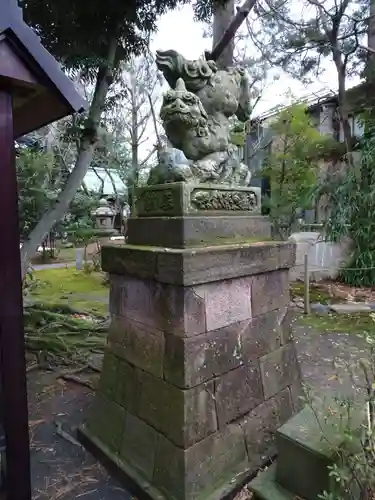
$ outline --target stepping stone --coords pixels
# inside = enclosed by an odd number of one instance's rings
[[[338,304],[330,305],[330,310],[331,310],[339,314],[347,314],[361,312],[369,312],[373,309],[371,309],[370,305],[362,303],[347,303],[345,304]]]
[[[313,303],[310,305],[311,311],[312,311],[323,314],[328,314],[330,307],[327,305],[326,305],[319,303]]]

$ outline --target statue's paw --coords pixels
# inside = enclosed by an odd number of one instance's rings
[[[194,180],[192,172],[190,166],[186,164],[178,165],[170,165],[160,164],[151,169],[147,183],[149,185],[163,184],[167,183],[178,182],[191,182]]]

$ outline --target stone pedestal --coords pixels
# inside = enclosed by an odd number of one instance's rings
[[[301,388],[299,369],[289,321],[288,269],[295,264],[295,246],[292,242],[278,243],[268,241],[267,221],[258,215],[259,204],[255,204],[254,215],[243,215],[243,210],[214,213],[208,208],[194,212],[190,207],[192,188],[175,184],[158,188],[159,203],[164,191],[173,189],[180,212],[177,216],[170,207],[168,217],[164,216],[159,204],[144,206],[145,193],[155,191],[155,188],[144,188],[138,195],[138,214],[129,227],[129,245],[103,248],[103,269],[110,273],[110,301],[111,323],[100,383],[83,435],[87,444],[104,454],[154,499],[186,500],[219,499],[232,490],[274,454],[274,432],[296,411]],[[236,223],[248,233],[222,245],[207,237],[207,227],[223,227],[222,217],[242,220]],[[196,226],[202,244],[193,246],[187,235],[193,217],[205,222],[205,232]],[[151,213],[157,225],[163,220],[163,232],[137,232],[137,226],[144,218],[151,229]],[[216,189],[215,198],[229,199],[236,195],[232,188]],[[173,236],[173,223],[181,228],[179,239]],[[152,240],[151,247],[145,244],[148,237]]]

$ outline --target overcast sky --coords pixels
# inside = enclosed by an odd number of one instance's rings
[[[152,45],[152,50],[161,49],[174,49],[182,53],[185,57],[193,59],[197,58],[207,49],[211,49],[211,40],[203,38],[203,24],[197,23],[193,21],[193,12],[191,7],[187,5],[168,13],[159,20],[158,27],[158,31],[153,40]],[[317,92],[323,89],[336,91],[337,86],[336,81],[337,79],[335,70],[330,63],[326,63],[327,70],[323,76],[311,85],[305,86],[296,80],[283,73],[277,82],[269,82],[262,98],[254,111],[256,115],[261,113],[277,105],[289,102],[286,96],[290,89],[293,96],[299,97],[308,94]]]

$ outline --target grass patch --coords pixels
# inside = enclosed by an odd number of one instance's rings
[[[337,314],[333,313],[324,314],[312,313],[308,315],[301,314],[298,320],[299,324],[309,326],[323,333],[331,332],[338,333],[349,333],[369,336],[375,339],[375,323],[369,312],[362,312],[347,314]]]
[[[103,300],[109,293],[108,287],[103,284],[103,275],[99,273],[86,274],[73,268],[61,268],[57,269],[47,269],[34,272],[35,286],[31,287],[30,297],[41,303],[52,304],[68,304],[72,307],[82,312],[96,314],[103,314],[107,312],[108,306]]]
[[[26,347],[28,351],[36,354],[40,365],[42,360],[51,363],[78,364],[86,361],[93,352],[101,352],[105,346],[107,331],[105,317],[108,311],[107,299],[109,292],[108,288],[103,283],[103,275],[99,273],[86,274],[82,271],[77,271],[73,268],[45,269],[33,273],[33,280],[28,281],[27,297],[31,299],[26,305],[24,310],[25,338]]]
[[[310,283],[310,302],[314,303],[318,303],[325,304],[333,303],[333,299],[326,290],[324,290],[318,286],[317,287],[314,283]],[[290,283],[290,294],[292,299],[299,298],[304,299],[304,283],[299,281]]]

